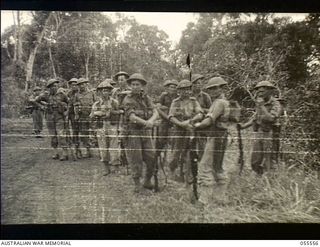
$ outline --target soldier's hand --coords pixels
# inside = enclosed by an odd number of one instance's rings
[[[239,123],[236,124],[237,129],[241,130],[242,128],[243,130],[243,124]]]
[[[75,120],[79,120],[79,114],[75,114],[75,118],[74,116]]]
[[[94,116],[98,116],[99,117],[103,116],[103,112],[101,111],[96,111],[92,114],[94,114]]]
[[[194,124],[194,128],[197,129],[202,125],[200,124],[202,123],[198,122]]]
[[[122,114],[124,114],[124,110],[120,109],[119,112],[120,116]]]
[[[149,129],[153,127],[154,123],[153,125],[153,122],[149,121],[146,121],[145,124],[145,128]]]

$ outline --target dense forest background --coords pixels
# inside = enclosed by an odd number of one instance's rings
[[[25,100],[30,90],[36,85],[44,88],[45,83],[49,78],[58,77],[63,81],[62,86],[66,87],[66,81],[73,77],[86,77],[90,79],[91,87],[95,87],[101,81],[110,77],[120,70],[130,73],[140,72],[149,80],[148,89],[153,96],[159,95],[164,80],[173,78],[179,80],[188,76],[188,72],[185,62],[187,54],[192,55],[192,72],[204,74],[208,78],[217,75],[224,77],[229,83],[229,96],[238,100],[244,109],[244,116],[249,116],[253,104],[250,94],[253,87],[258,81],[268,79],[279,88],[280,96],[286,104],[287,116],[283,127],[284,141],[294,150],[298,150],[304,155],[288,155],[288,160],[298,160],[294,164],[307,164],[312,166],[319,164],[319,140],[320,126],[318,101],[320,101],[319,87],[320,69],[320,14],[308,14],[304,20],[294,22],[289,17],[279,18],[272,14],[258,13],[253,14],[227,13],[201,13],[197,21],[188,23],[178,44],[174,46],[170,43],[168,35],[156,26],[142,25],[133,18],[117,14],[116,20],[111,20],[108,16],[98,12],[59,12],[37,11],[31,12],[32,20],[30,24],[21,24],[21,11],[13,11],[14,25],[7,28],[1,36],[1,91],[2,95],[1,116],[7,118],[18,117],[25,114]]]

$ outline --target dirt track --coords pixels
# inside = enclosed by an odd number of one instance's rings
[[[51,159],[51,152],[49,148],[49,140],[45,138],[38,139],[31,135],[31,130],[24,129],[24,134],[18,133],[22,131],[12,131],[3,134],[2,139],[1,176],[1,193],[2,207],[1,212],[2,224],[49,223],[99,223],[139,221],[143,215],[137,216],[133,210],[135,204],[143,204],[159,196],[151,192],[137,198],[132,195],[132,180],[130,176],[126,176],[124,167],[122,171],[123,175],[119,174],[106,177],[102,177],[102,167],[96,152],[93,158],[75,161],[57,161]],[[25,120],[29,126],[31,120]]]

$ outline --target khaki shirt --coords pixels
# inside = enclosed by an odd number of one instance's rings
[[[199,103],[201,107],[205,112],[211,107],[212,103],[211,97],[206,93],[202,91],[200,91],[200,92],[197,96],[196,94],[196,98]]]
[[[130,124],[129,128],[140,128],[142,127],[138,125],[130,122],[129,118],[131,114],[135,114],[138,117],[144,120],[147,120],[152,117],[153,114],[155,109],[155,105],[153,104],[152,100],[149,96],[145,94],[141,95],[134,95],[130,92],[124,99],[122,103],[122,107],[124,108],[125,112],[125,123]]]
[[[163,92],[160,96],[159,103],[161,104],[161,108],[159,108],[167,114],[169,113],[170,107],[172,103],[173,100],[179,97],[178,96],[177,94],[172,95],[166,92]]]
[[[118,101],[112,98],[111,97],[108,101],[104,101],[102,98],[98,98],[98,102],[97,100],[93,105],[91,110],[90,117],[94,119],[96,127],[97,128],[107,127],[105,126],[109,123],[111,123],[112,124],[116,122],[116,115],[112,114],[112,111],[118,110],[119,106]],[[93,115],[97,111],[101,111],[103,112],[103,116],[99,117]]]
[[[203,111],[199,103],[194,97],[190,97],[185,100],[182,100],[181,97],[174,99],[171,105],[169,112],[169,118],[174,117],[178,119],[180,121],[184,121],[192,118],[199,113],[203,113]]]
[[[229,118],[230,112],[229,101],[225,99],[225,95],[221,95],[220,97],[214,100],[212,104],[207,113],[206,117],[208,117],[213,121],[214,125],[213,125],[211,130],[215,130],[213,129],[218,128],[227,129],[229,126]]]
[[[68,97],[64,94],[60,93],[53,95],[46,93],[44,93],[34,99],[37,100],[35,101],[40,103],[42,101],[47,103],[46,108],[46,114],[53,115],[55,119],[59,119],[63,118],[64,120],[65,116],[64,115],[67,110],[68,104]]]
[[[279,122],[279,118],[281,115],[282,111],[282,107],[279,101],[273,97],[271,97],[268,102],[267,101],[264,105],[269,113],[273,116],[273,120],[270,121],[270,120],[260,109],[256,108],[256,112],[253,117],[254,117],[254,122],[257,128],[257,129],[261,129],[263,131],[270,131],[275,124],[276,126]]]
[[[77,94],[77,98],[79,103],[79,112],[78,112],[80,116],[85,117],[89,117],[89,116],[91,112],[92,105],[93,105],[95,101],[95,97],[94,92],[90,91],[86,91],[88,92],[82,92]]]

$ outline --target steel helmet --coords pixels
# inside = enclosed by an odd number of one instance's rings
[[[129,83],[129,85],[132,81],[137,80],[141,82],[145,85],[147,84],[147,82],[143,76],[143,75],[139,73],[136,73],[132,74],[129,78],[128,80],[127,78],[127,83]]]
[[[59,83],[59,80],[57,79],[51,79],[47,82],[46,87],[48,88],[55,83]]]
[[[33,90],[34,92],[37,91],[41,91],[41,88],[37,86],[36,87],[35,86]]]
[[[180,81],[178,85],[177,89],[183,88],[187,88],[192,86],[192,84],[189,80],[185,79],[181,81]]]
[[[129,78],[129,74],[123,71],[121,71],[119,72],[114,75],[114,79],[117,80],[120,75],[123,75],[127,78],[125,79]]]
[[[265,87],[272,88],[276,89],[276,88],[271,82],[267,81],[262,81],[258,83],[257,84],[254,88],[255,89],[257,89],[261,87]]]
[[[219,77],[215,77],[211,78],[205,86],[205,89],[207,89],[218,86],[226,85],[227,83],[223,78]]]
[[[77,83],[78,81],[78,79],[77,78],[73,78],[69,80],[68,83],[69,85],[73,83]]]
[[[114,80],[110,79],[106,79],[97,86],[97,89],[101,89],[106,88],[111,89],[115,88],[111,85],[111,82]]]
[[[82,83],[87,83],[90,81],[88,79],[84,78],[79,78],[77,81],[77,85],[84,84]]]
[[[65,89],[61,87],[62,88],[59,88],[56,93],[57,94],[62,94],[66,95],[67,91],[66,93],[66,89]]]
[[[175,80],[166,80],[164,83],[164,85],[165,87],[170,85],[174,85],[177,86],[178,84],[179,83]]]
[[[200,79],[203,79],[205,77],[203,75],[199,74],[195,74],[193,75],[192,76],[191,83],[193,83]]]

